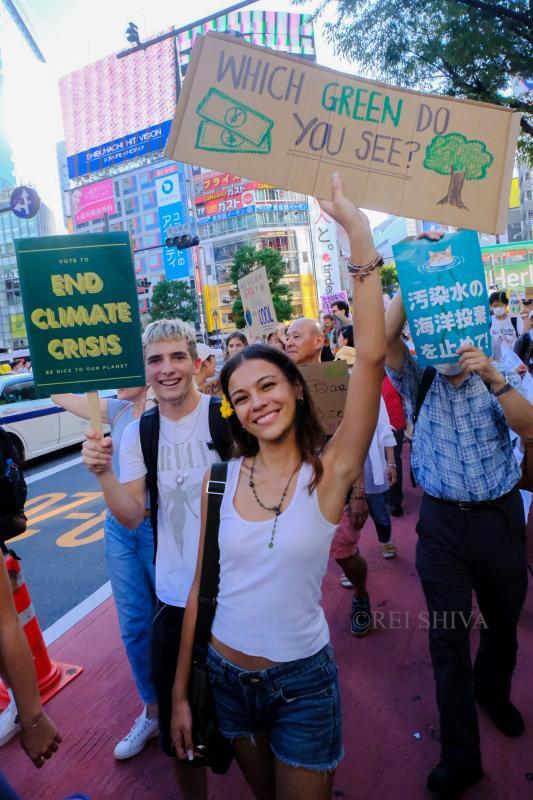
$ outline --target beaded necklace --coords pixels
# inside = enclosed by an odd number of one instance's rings
[[[267,548],[272,549],[274,545],[274,540],[279,516],[282,512],[282,506],[288,491],[292,479],[301,466],[301,462],[299,462],[290,476],[278,503],[272,507],[266,506],[259,498],[256,491],[254,479],[254,472],[256,459],[256,455],[253,460],[250,473],[249,486],[252,490],[255,499],[258,505],[263,509],[270,512],[274,512],[275,516],[270,540]]]

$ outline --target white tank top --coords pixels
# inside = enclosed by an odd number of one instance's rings
[[[263,657],[280,663],[310,657],[329,642],[329,630],[321,605],[321,583],[327,567],[330,547],[336,526],[325,519],[320,509],[316,490],[310,495],[307,487],[314,473],[310,464],[303,464],[298,474],[296,488],[290,503],[279,517],[273,548],[268,548],[274,520],[248,521],[239,515],[233,503],[243,458],[229,461],[227,483],[221,507],[219,536],[220,552],[220,579],[218,603],[212,629],[213,635],[224,644],[249,655]]]

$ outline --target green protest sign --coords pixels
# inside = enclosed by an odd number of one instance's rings
[[[103,388],[141,386],[145,381],[137,295],[129,233],[118,232],[65,236],[36,237],[16,240],[15,245],[26,326],[37,393],[41,396],[64,392],[88,392]]]

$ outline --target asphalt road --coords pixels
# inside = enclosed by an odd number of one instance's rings
[[[47,456],[31,462],[26,473],[28,484],[28,499],[25,510],[28,517],[28,530],[8,543],[21,559],[22,570],[42,629],[43,631],[108,581],[104,555],[104,529],[105,505],[97,480],[81,463],[80,445],[62,451],[57,455]]]

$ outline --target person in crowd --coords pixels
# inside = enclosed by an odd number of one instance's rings
[[[524,331],[517,339],[513,347],[514,351],[525,364],[530,374],[533,374],[533,309],[523,314],[522,317],[524,327]]]
[[[523,717],[509,699],[517,649],[517,625],[527,588],[527,573],[524,512],[517,484],[521,473],[513,454],[508,428],[527,438],[533,437],[533,409],[516,388],[520,381],[516,374],[502,375],[482,352],[468,345],[458,348],[458,363],[429,373],[421,368],[402,342],[401,334],[405,319],[402,297],[398,291],[386,313],[387,373],[395,387],[417,412],[412,445],[412,470],[424,493],[417,528],[416,564],[430,615],[429,640],[440,715],[441,761],[428,776],[427,788],[441,797],[456,797],[483,777],[476,704],[482,707],[499,730],[507,736],[519,736],[524,729]],[[482,619],[479,649],[472,669],[468,625],[456,621],[469,618],[474,589]],[[505,307],[505,299],[498,298],[499,307]]]
[[[337,343],[338,343],[338,349],[334,360],[342,360],[346,362],[349,368],[353,367],[355,360],[354,336],[353,327],[351,324],[345,326],[339,331]]]
[[[228,335],[225,344],[225,353],[224,360],[226,361],[234,355],[240,352],[248,346],[248,341],[246,335],[240,331],[236,331]]]
[[[172,685],[175,674],[184,609],[194,575],[200,530],[200,503],[202,480],[207,466],[225,456],[213,448],[213,432],[210,427],[210,408],[213,398],[199,393],[194,378],[201,366],[194,329],[182,321],[165,319],[150,323],[143,333],[143,348],[147,380],[158,402],[160,428],[157,449],[157,516],[156,581],[157,606],[152,629],[152,668],[158,706],[161,747],[168,756],[175,757],[170,731]],[[113,440],[90,432],[83,446],[83,461],[99,480],[106,501],[115,518],[128,529],[136,529],[146,516],[147,469],[142,450],[139,420],[135,420],[125,430],[120,445],[120,481],[112,468]],[[201,800],[207,797],[205,769],[184,770],[174,759],[177,779],[185,800]]]
[[[122,525],[108,508],[104,526],[104,552],[118,617],[121,636],[140,697],[144,707],[128,734],[115,746],[114,757],[118,760],[128,759],[138,754],[150,739],[158,735],[158,719],[156,695],[151,673],[151,634],[155,603],[155,572],[153,562],[153,533],[149,513],[145,512],[139,525],[132,530]],[[122,437],[128,425],[153,405],[152,393],[147,394],[147,386],[117,389],[117,398],[103,398],[99,401],[102,421],[110,425],[113,444],[112,466],[116,475],[120,476],[120,452]],[[90,418],[87,396],[72,394],[51,395],[52,401],[85,420]]]
[[[349,305],[345,300],[341,300],[334,302],[331,306],[331,310],[332,314],[344,324],[348,323],[350,316],[350,310]]]
[[[354,282],[355,311],[359,324],[358,355],[347,394],[346,413],[336,433],[319,455],[322,439],[319,422],[305,382],[293,361],[281,352],[255,344],[224,365],[221,375],[223,390],[233,412],[229,420],[235,444],[222,503],[219,535],[220,553],[220,586],[208,656],[209,670],[220,729],[233,743],[236,757],[255,798],[310,798],[324,800],[331,797],[335,769],[343,754],[341,735],[337,671],[331,650],[326,620],[320,605],[320,586],[326,569],[331,540],[345,504],[346,494],[361,471],[377,418],[384,356],[383,310],[378,264],[367,218],[343,196],[340,177],[333,176],[333,201],[323,203],[326,212],[345,228],[350,238],[352,270],[363,278]],[[174,695],[172,736],[179,756],[184,759],[193,749],[190,711],[187,698],[204,538],[202,533],[195,579],[187,602]],[[207,509],[204,490],[203,520]]]
[[[195,382],[200,392],[207,394],[214,394],[213,389],[218,390],[216,382],[214,386],[212,379],[216,376],[216,355],[214,350],[204,343],[197,343],[197,349],[198,357],[201,361],[200,371],[195,376]]]
[[[489,303],[492,315],[492,319],[490,331],[493,338],[499,341],[505,341],[512,349],[517,339],[517,333],[509,314],[509,301],[505,291],[495,291],[490,294]]]
[[[335,321],[333,316],[330,312],[323,315],[322,330],[324,337],[324,345],[321,354],[321,362],[328,362],[334,360],[334,350],[336,349],[335,336]]]
[[[9,685],[18,710],[18,726],[20,730],[21,744],[26,754],[36,767],[42,767],[57,751],[62,740],[55,725],[45,712],[42,707],[32,655],[14,604],[11,585],[4,561],[0,556],[0,675]]]
[[[267,344],[280,350],[283,351],[285,350],[285,346],[284,342],[280,337],[277,331],[275,331],[270,333],[267,337]]]
[[[390,486],[388,498],[391,516],[401,516],[403,512],[403,464],[402,455],[406,424],[405,414],[401,397],[391,383],[389,378],[385,375],[382,388],[382,394],[393,430],[395,440],[394,453],[394,458],[396,469],[396,474]]]

